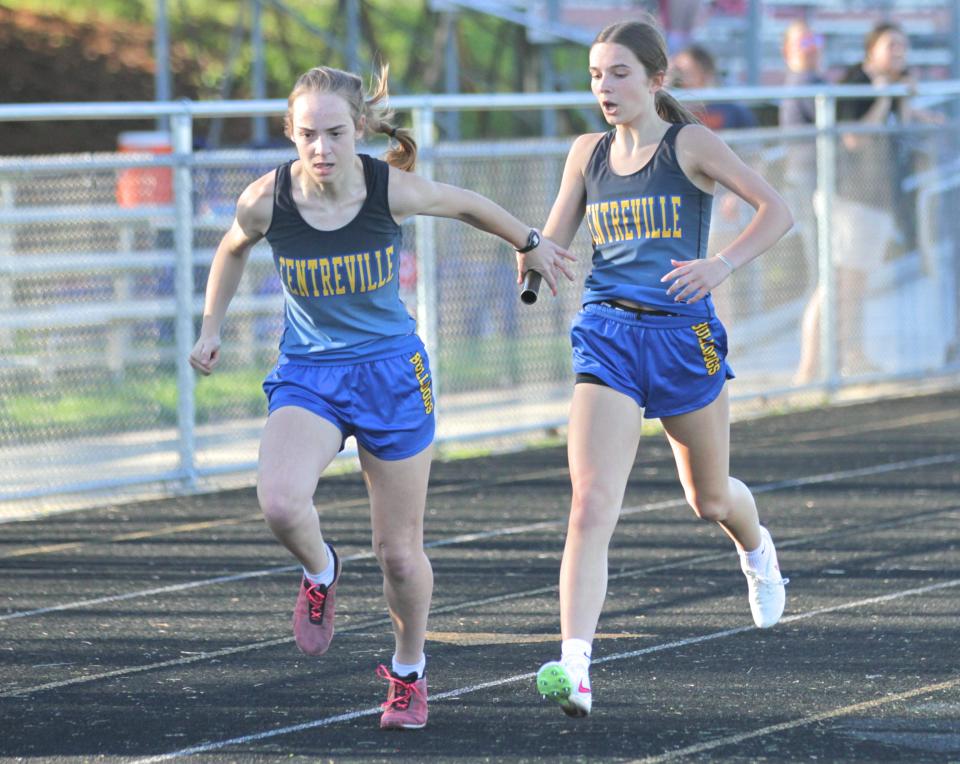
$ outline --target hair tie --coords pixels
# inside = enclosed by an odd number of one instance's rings
[[[390,137],[394,138],[394,140],[397,136],[397,127],[392,127],[389,133]]]

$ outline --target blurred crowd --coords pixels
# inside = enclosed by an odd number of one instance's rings
[[[916,187],[906,180],[924,169],[927,160],[910,130],[918,125],[943,123],[943,113],[916,107],[914,99],[879,95],[867,97],[837,99],[837,124],[851,126],[841,134],[837,149],[836,192],[831,205],[832,225],[831,251],[837,300],[837,337],[842,373],[863,373],[877,370],[863,347],[865,298],[870,274],[885,260],[917,249]],[[908,62],[909,40],[901,26],[892,22],[879,22],[865,35],[862,59],[829,79],[824,70],[825,36],[800,19],[788,25],[782,38],[783,85],[790,88],[828,83],[882,86],[917,83]],[[780,188],[794,213],[796,240],[802,250],[809,295],[802,323],[800,361],[793,382],[806,385],[820,376],[820,324],[824,295],[819,266],[816,212],[818,208],[816,146],[813,138],[793,139],[785,132],[784,170]],[[674,88],[711,89],[723,86],[715,58],[705,46],[689,42],[672,55],[668,81]],[[705,125],[716,130],[757,127],[755,112],[741,103],[711,101],[698,106],[695,112]],[[816,123],[813,98],[783,98],[776,114],[776,124],[787,129],[809,127]],[[734,217],[733,199],[720,192],[716,207],[721,216]]]

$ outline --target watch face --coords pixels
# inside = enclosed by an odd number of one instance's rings
[[[531,230],[528,235],[526,242],[523,248],[516,250],[521,253],[525,253],[530,251],[540,245],[541,241],[540,234],[535,230]]]

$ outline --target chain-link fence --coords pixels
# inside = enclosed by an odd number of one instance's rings
[[[282,312],[282,294],[266,244],[255,247],[225,323],[223,360],[213,377],[196,379],[186,363],[201,311],[206,274],[215,246],[231,222],[237,197],[249,182],[294,155],[293,150],[198,151],[191,146],[191,119],[219,114],[272,114],[284,110],[282,101],[227,104],[110,105],[99,116],[172,115],[169,143],[152,149],[93,155],[0,158],[0,515],[69,505],[106,489],[114,497],[196,489],[237,475],[249,482],[266,407],[259,384],[276,356]],[[729,330],[736,399],[749,400],[805,390],[820,396],[840,387],[958,370],[958,215],[960,180],[956,123],[856,131],[832,124],[837,87],[818,91],[820,124],[807,130],[759,129],[725,136],[740,155],[785,193],[798,224],[771,252],[735,274],[713,296]],[[506,245],[461,223],[422,217],[405,227],[400,288],[431,353],[437,391],[440,440],[455,443],[558,427],[564,423],[571,389],[568,331],[591,260],[585,228],[574,241],[579,281],[527,308],[518,301],[513,254]],[[543,224],[557,188],[570,139],[433,144],[434,111],[446,108],[589,108],[590,97],[581,95],[395,99],[397,108],[413,110],[421,149],[421,173],[484,193],[533,225]],[[739,199],[718,188],[710,252],[734,238],[753,213]],[[60,119],[85,116],[64,107],[0,107],[0,118]],[[960,82],[938,85],[939,112],[949,117]],[[782,91],[746,89],[722,96],[775,99]]]

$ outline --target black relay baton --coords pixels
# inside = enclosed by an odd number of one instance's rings
[[[533,270],[528,270],[524,276],[520,297],[521,302],[527,305],[531,305],[536,303],[542,280],[541,274]]]

